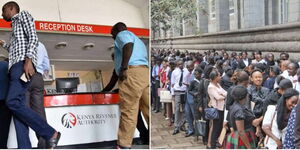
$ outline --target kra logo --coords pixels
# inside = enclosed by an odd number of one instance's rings
[[[67,128],[71,128],[75,126],[77,122],[77,118],[76,117],[73,113],[69,112],[69,113],[64,114],[62,117],[61,121],[63,126]]]

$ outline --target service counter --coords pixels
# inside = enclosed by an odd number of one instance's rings
[[[44,97],[46,115],[48,123],[58,131],[60,131],[62,135],[59,142],[59,146],[73,145],[83,144],[94,143],[117,140],[117,135],[120,115],[118,103],[119,103],[119,97],[117,93],[77,93],[75,94],[68,94],[48,95]],[[15,129],[13,123],[11,123],[9,139],[8,140],[8,148],[17,148]],[[34,132],[30,128],[30,138],[34,148],[37,144],[37,140]],[[136,129],[135,137],[138,137],[138,132]]]

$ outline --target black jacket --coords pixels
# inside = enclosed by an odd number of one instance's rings
[[[238,66],[239,69],[244,69],[246,66],[242,58],[240,61],[239,59]],[[252,62],[252,60],[248,58],[248,64],[249,66]]]

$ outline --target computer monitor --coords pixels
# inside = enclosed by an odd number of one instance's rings
[[[56,88],[57,92],[62,93],[73,93],[77,91],[77,87],[79,83],[79,78],[56,78]]]

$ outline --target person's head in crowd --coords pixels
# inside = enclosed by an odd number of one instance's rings
[[[228,66],[230,66],[230,60],[225,60],[223,63],[222,67],[223,65],[223,69],[224,68]]]
[[[293,86],[292,82],[288,79],[283,78],[285,77],[279,76],[276,78],[277,85],[278,83],[278,88],[277,92],[282,95],[283,94],[284,94],[287,89],[292,88],[293,88]]]
[[[202,70],[204,70],[206,65],[207,65],[207,63],[203,61],[199,64],[199,68],[200,66]]]
[[[287,68],[289,76],[295,76],[297,72],[297,71],[299,68],[299,67],[298,63],[292,62],[288,65],[288,70]]]
[[[218,52],[214,52],[214,56],[219,56]]]
[[[166,69],[169,65],[168,61],[166,60],[164,60],[162,64],[163,64],[163,68]]]
[[[292,62],[288,60],[282,60],[280,64],[280,66],[281,72],[282,72],[288,69],[288,65]]]
[[[237,78],[236,78],[238,86],[239,85],[241,85],[245,87],[248,87],[249,81],[249,74],[246,72],[242,70],[240,70],[237,74]]]
[[[186,65],[187,65],[187,68],[189,72],[192,72],[194,69],[194,63],[192,61],[188,61]]]
[[[296,105],[298,101],[299,97],[299,93],[297,90],[290,88],[285,91],[285,92],[279,100],[277,106],[277,125],[279,130],[282,130],[287,126],[289,115],[291,111]]]
[[[280,60],[288,60],[289,58],[289,54],[285,52],[282,52],[280,55]]]
[[[194,72],[194,75],[196,79],[200,80],[202,75],[202,71],[203,72],[201,68],[199,67],[197,67]]]
[[[127,26],[122,22],[119,22],[117,23],[112,27],[111,32],[113,39],[116,39],[117,34],[122,31],[127,30]]]
[[[225,60],[229,59],[229,56],[227,52],[224,52],[223,55],[223,59]]]
[[[161,65],[162,61],[162,58],[158,57],[156,59],[156,65]]]
[[[12,21],[12,17],[16,14],[19,13],[20,9],[18,4],[16,2],[12,1],[5,3],[2,8],[2,16],[4,20],[8,22]]]
[[[276,65],[275,64],[274,55],[272,53],[268,53],[266,56],[267,65],[270,66]]]
[[[248,55],[246,51],[243,51],[242,54],[242,59],[245,59],[245,61],[248,57]]]
[[[255,59],[258,61],[262,60],[262,52],[260,51],[256,51],[255,54]]]
[[[237,59],[240,60],[244,57],[242,57],[242,52],[241,52],[237,54],[239,55],[238,56]]]
[[[247,97],[248,93],[247,88],[241,85],[236,85],[238,86],[235,86],[232,90],[230,94],[231,94],[233,99],[237,102],[243,105],[245,105],[247,101]]]
[[[217,55],[215,56],[214,57],[214,62],[217,62],[218,60],[222,60],[222,56]]]
[[[214,68],[213,66],[208,66],[206,70],[204,70],[204,78],[206,79],[210,79],[210,74]]]
[[[177,67],[182,70],[184,67],[183,65],[183,61],[181,60],[180,59],[177,63]]]
[[[211,82],[215,83],[219,83],[221,80],[221,76],[219,72],[217,71],[219,70],[214,69],[210,72],[209,76],[209,80],[210,78]]]
[[[254,70],[255,66],[255,64],[251,63],[250,65],[244,68],[244,72],[245,71],[250,75],[253,70]]]
[[[234,59],[236,59],[237,55],[237,53],[236,52],[232,52],[231,54],[231,58]]]
[[[223,57],[224,53],[225,53],[227,52],[223,49],[222,48],[221,53]]]
[[[260,87],[262,85],[263,79],[263,72],[259,69],[255,69],[251,72],[250,77],[251,81],[253,84],[254,85],[258,87]]]
[[[175,54],[175,55],[179,57],[180,55],[180,51],[178,49]]]
[[[208,59],[208,63],[212,65],[216,64],[215,63],[214,60],[214,56],[209,56]]]
[[[265,72],[267,68],[266,64],[262,63],[258,63],[256,64],[255,65],[255,69],[259,69],[264,73]]]
[[[176,67],[176,63],[174,61],[170,61],[169,64],[171,70],[174,70]]]
[[[233,77],[232,76],[234,72],[235,71],[231,68],[233,67],[228,66],[225,68],[224,69],[225,74],[229,77]]]
[[[280,68],[277,66],[271,66],[269,70],[269,76],[272,77],[278,77],[276,76],[280,75]]]

